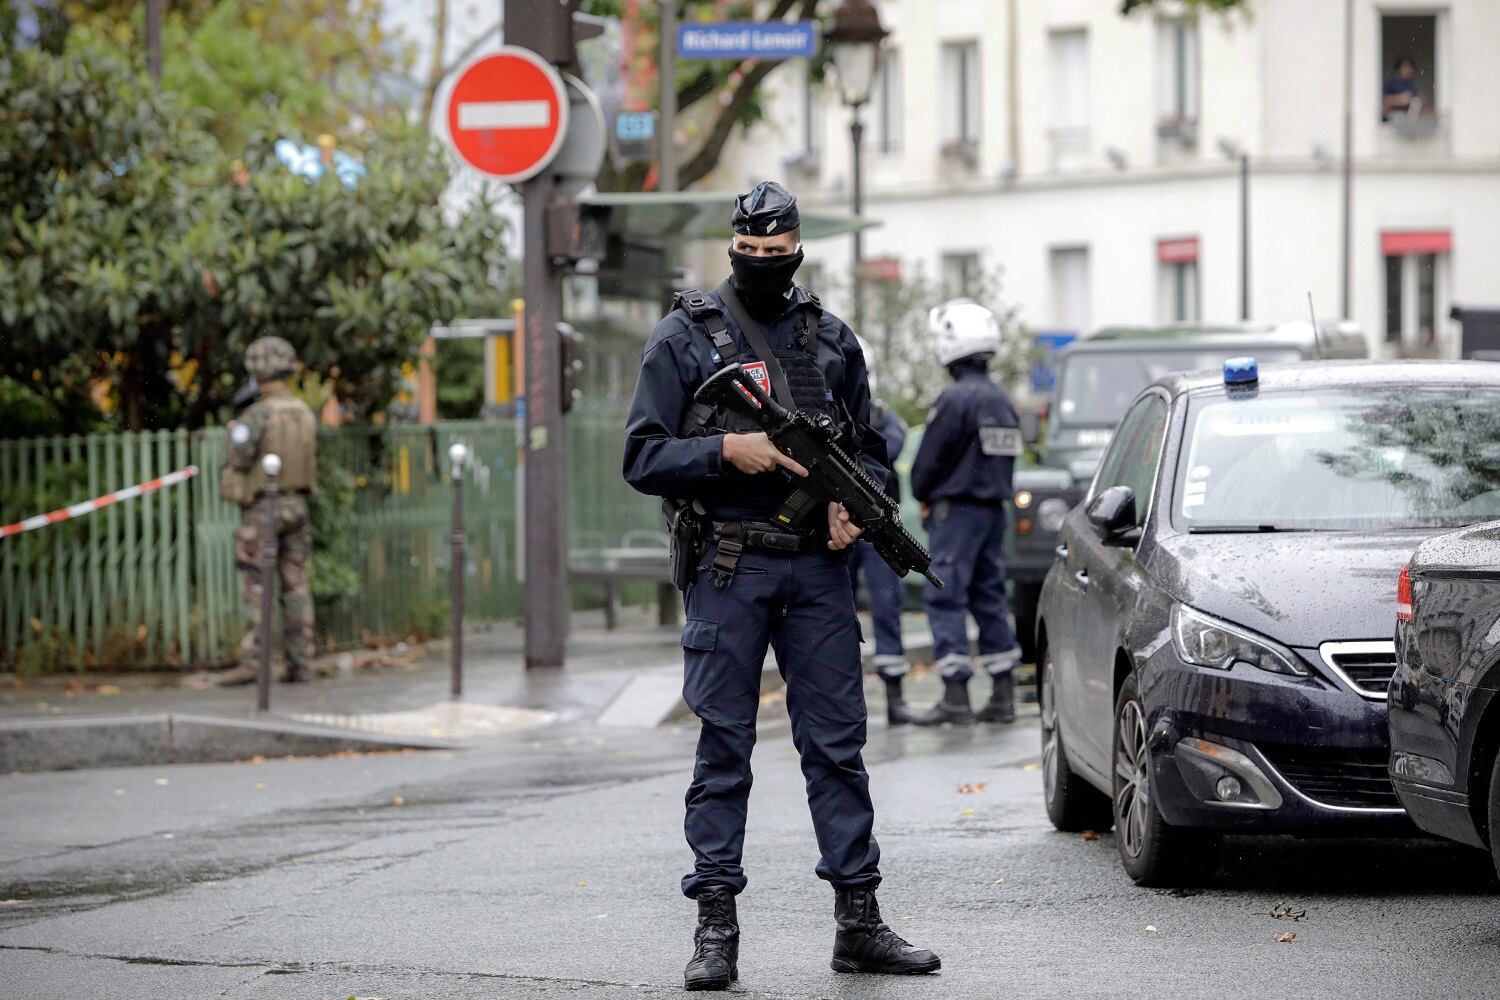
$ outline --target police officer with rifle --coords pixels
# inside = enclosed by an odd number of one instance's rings
[[[685,833],[696,860],[681,889],[699,905],[695,949],[685,972],[686,989],[726,989],[737,976],[739,929],[735,899],[747,882],[741,865],[762,665],[769,645],[777,655],[821,856],[815,872],[834,886],[836,933],[831,967],[838,972],[917,973],[937,970],[939,957],[906,943],[883,922],[874,893],[881,880],[867,775],[862,760],[867,718],[859,651],[860,635],[844,559],[847,550],[863,533],[884,556],[925,571],[928,555],[902,527],[885,488],[885,442],[868,430],[870,401],[864,359],[851,330],[792,279],[803,258],[796,199],[780,185],[766,181],[736,200],[729,253],[733,276],[711,292],[682,292],[647,342],[626,428],[623,475],[636,490],[663,497],[674,548],[674,578],[685,590],[684,699],[702,722],[695,769],[686,799]]]

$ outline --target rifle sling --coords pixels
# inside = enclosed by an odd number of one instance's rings
[[[784,372],[774,352],[769,345],[762,326],[751,316],[727,278],[717,289],[749,345],[753,354],[766,365],[774,399],[789,410],[796,412],[797,406]]]

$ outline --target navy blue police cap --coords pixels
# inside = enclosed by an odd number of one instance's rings
[[[755,186],[751,191],[737,198],[731,224],[735,234],[762,236],[787,232],[799,227],[800,223],[796,197],[775,181],[763,181]]]

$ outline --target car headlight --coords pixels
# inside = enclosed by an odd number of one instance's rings
[[[1066,501],[1061,498],[1053,497],[1042,501],[1038,506],[1035,515],[1039,526],[1042,530],[1054,534],[1060,530],[1069,511],[1069,507]]]
[[[1173,604],[1171,616],[1171,627],[1174,646],[1179,657],[1189,664],[1227,670],[1236,662],[1245,662],[1268,671],[1295,676],[1306,676],[1310,673],[1293,655],[1265,639],[1181,604]]]

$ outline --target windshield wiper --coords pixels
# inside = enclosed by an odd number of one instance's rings
[[[1188,530],[1189,534],[1237,534],[1272,533],[1286,530],[1270,524],[1246,524],[1244,525],[1197,525],[1189,526]]]

